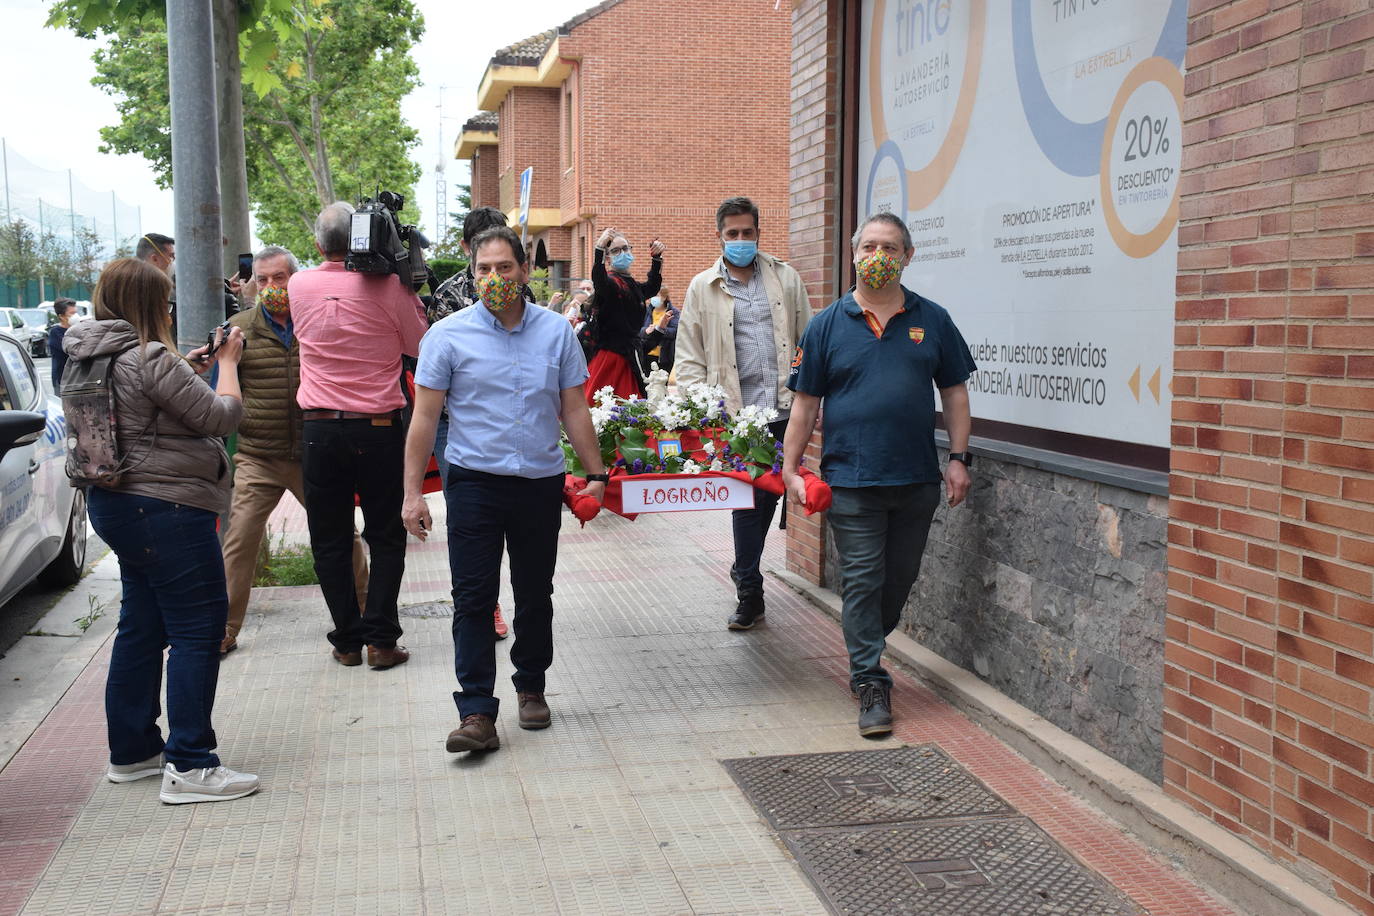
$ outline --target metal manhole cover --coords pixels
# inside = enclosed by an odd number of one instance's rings
[[[837,913],[906,916],[1023,916],[1135,916],[1140,910],[1089,870],[1072,859],[1032,822],[1020,816],[863,827],[785,831],[783,838],[829,906]]]
[[[746,758],[722,762],[751,801],[777,830],[817,827],[886,823],[958,816],[1001,815],[1011,812],[1006,804],[962,767],[933,745],[881,750]]]
[[[453,604],[446,602],[427,602],[416,604],[399,606],[398,611],[398,616],[412,618],[433,618],[442,619],[451,618],[453,614]]]

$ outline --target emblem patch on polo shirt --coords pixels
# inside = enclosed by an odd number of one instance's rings
[[[799,345],[795,350],[794,356],[790,364],[791,368],[796,369],[801,365],[803,357],[803,350]]]
[[[919,345],[923,341],[925,334],[924,328],[914,327],[909,329],[908,333],[911,340]]]

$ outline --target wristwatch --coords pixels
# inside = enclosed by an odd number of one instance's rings
[[[609,483],[609,475],[605,473],[601,473],[599,474],[587,474],[585,478],[588,483],[596,482]]]
[[[950,461],[958,461],[964,464],[967,468],[971,468],[973,463],[974,457],[972,453],[966,451],[964,452],[951,452],[948,457]]]

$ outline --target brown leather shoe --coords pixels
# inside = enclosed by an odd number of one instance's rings
[[[409,660],[410,654],[404,647],[398,645],[390,648],[382,648],[369,645],[367,649],[368,663],[374,670],[385,670],[404,663]]]
[[[341,652],[335,647],[331,653],[333,658],[340,664],[347,667],[359,666],[362,662],[362,655],[361,651],[347,652]]]
[[[551,713],[542,693],[534,693],[518,692],[519,712],[518,723],[521,728],[529,730],[535,730],[547,728],[551,722]]]
[[[473,714],[464,718],[460,727],[450,732],[446,744],[447,751],[455,753],[465,751],[494,750],[499,748],[499,738],[492,718],[481,714]]]

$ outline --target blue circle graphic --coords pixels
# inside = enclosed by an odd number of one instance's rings
[[[1035,51],[1030,0],[1013,0],[1012,24],[1015,71],[1026,118],[1038,145],[1050,161],[1063,172],[1076,177],[1089,177],[1099,173],[1106,118],[1090,123],[1077,122],[1064,115],[1055,104],[1044,83]],[[1166,58],[1181,67],[1186,49],[1187,15],[1187,0],[1170,0],[1170,6],[1153,55]]]
[[[878,147],[871,165],[867,185],[864,213],[860,214],[860,219],[873,214],[873,189],[879,167],[885,158],[892,158],[896,167],[901,197],[901,208],[897,215],[905,222],[907,214],[907,179],[904,161],[900,149],[894,141],[888,140]]]

